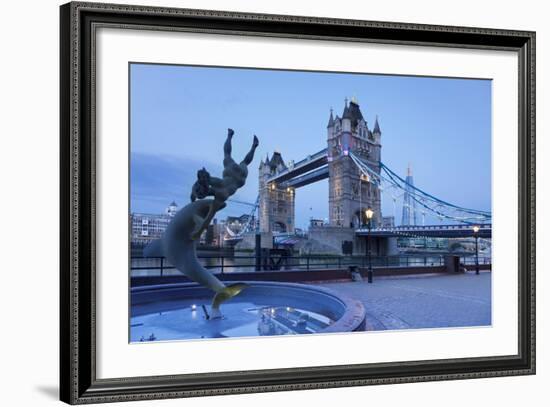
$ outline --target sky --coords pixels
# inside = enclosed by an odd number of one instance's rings
[[[443,200],[459,206],[491,211],[491,80],[271,70],[143,64],[132,64],[130,68],[130,140],[131,150],[130,199],[132,212],[161,213],[173,199],[182,208],[189,200],[191,187],[196,179],[196,171],[204,166],[214,176],[221,176],[224,144],[228,128],[234,129],[233,156],[238,163],[250,148],[254,133],[260,142],[245,185],[232,198],[236,200],[253,203],[257,196],[259,162],[279,150],[285,161],[297,161],[326,147],[327,125],[331,107],[341,117],[346,99],[356,98],[371,131],[377,115],[382,133],[382,162],[394,171],[404,177],[410,163],[416,186]],[[310,218],[328,219],[328,179],[296,190],[296,226],[306,228]],[[398,224],[401,217],[401,202],[394,206],[392,198],[382,194],[382,211],[384,216],[395,215]],[[244,204],[231,203],[219,216],[249,214],[251,208]],[[439,223],[438,219],[426,217],[426,223]]]

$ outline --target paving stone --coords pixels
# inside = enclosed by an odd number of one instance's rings
[[[367,329],[379,330],[389,329],[431,328],[481,326],[491,325],[491,273],[481,273],[480,275],[468,274],[419,276],[403,278],[375,278],[373,283],[369,285],[366,281],[360,282],[323,283],[319,285],[362,301],[367,311]]]

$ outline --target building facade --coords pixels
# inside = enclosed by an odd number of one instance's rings
[[[383,228],[394,228],[395,226],[395,220],[394,216],[383,216],[382,219],[381,223],[379,226]]]
[[[161,238],[168,225],[177,212],[178,208],[177,203],[173,202],[164,210],[166,211],[162,214],[133,213],[130,215],[131,233],[131,242],[137,244],[146,244],[154,240]]]
[[[407,171],[405,191],[403,199],[403,203],[401,225],[404,226],[414,226],[418,224],[417,220],[417,216],[416,201],[413,193],[414,183],[411,166],[409,165]]]
[[[357,101],[353,99],[348,105],[347,98],[342,116],[333,117],[332,109],[327,127],[327,147],[329,174],[329,225],[337,227],[359,227],[367,223],[365,212],[369,207],[375,212],[372,221],[373,228],[381,223],[381,200],[380,191],[376,185],[369,177],[361,173],[349,155],[352,153],[366,163],[375,173],[380,174],[381,145],[381,132],[377,118],[372,132],[368,127]]]

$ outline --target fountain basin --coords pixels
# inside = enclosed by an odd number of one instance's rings
[[[237,296],[222,304],[221,309],[224,319],[208,319],[213,291],[193,283],[170,284],[135,287],[131,289],[131,301],[130,342],[144,341],[259,336],[346,332],[365,330],[365,309],[361,302],[337,294],[330,290],[312,285],[274,282],[246,282],[250,285]]]

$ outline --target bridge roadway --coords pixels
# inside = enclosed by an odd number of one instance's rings
[[[268,183],[274,182],[286,187],[297,187],[306,185],[328,177],[328,167],[326,167],[328,162],[327,155],[327,149],[325,148],[312,155],[309,156],[304,159],[297,162],[267,180]],[[302,178],[298,176],[305,174]]]
[[[372,237],[409,237],[413,236],[426,237],[457,238],[474,237],[476,234],[473,229],[473,225],[456,224],[454,225],[437,225],[415,226],[399,226],[391,228],[373,228],[370,233]],[[492,232],[492,224],[480,224],[477,236],[481,238],[491,238]],[[356,236],[368,236],[369,232],[368,228],[363,227],[356,230]]]
[[[457,238],[474,237],[475,235],[472,225],[454,224],[456,225],[437,225],[415,226],[399,226],[391,228],[375,228],[371,229],[371,237],[377,238],[402,237],[424,237],[447,238]],[[480,224],[477,234],[478,238],[491,238],[492,234],[492,224]],[[364,227],[355,230],[356,236],[364,237],[368,237],[368,228]],[[296,236],[295,234],[282,233],[274,235],[275,238],[281,239]],[[224,239],[227,242],[238,242],[242,240],[243,236],[236,236]]]

